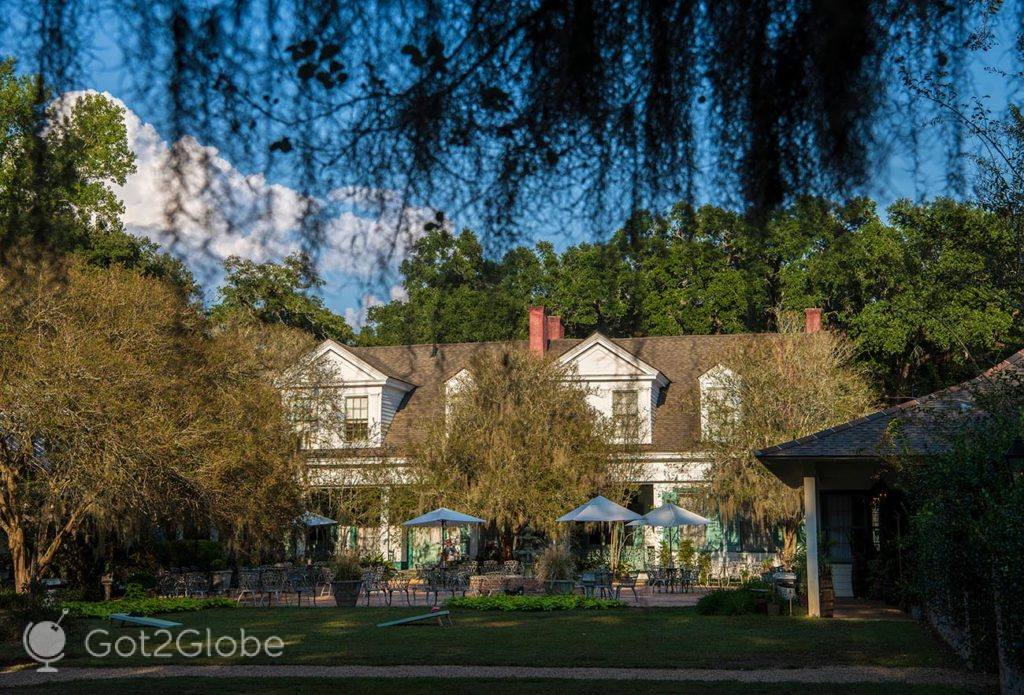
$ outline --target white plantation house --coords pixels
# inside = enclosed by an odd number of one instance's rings
[[[330,389],[333,415],[302,423],[311,485],[340,494],[373,486],[359,472],[369,457],[386,456],[401,473],[403,449],[432,418],[443,416],[449,398],[473,378],[468,368],[474,356],[522,350],[550,356],[566,367],[567,378],[583,381],[591,404],[600,414],[617,422],[640,423],[640,447],[645,466],[639,493],[630,506],[641,514],[668,501],[689,505],[705,483],[707,460],[701,445],[715,434],[708,417],[708,404],[734,402],[729,367],[718,360],[736,340],[750,340],[750,335],[692,335],[639,338],[610,338],[597,332],[584,339],[564,339],[560,317],[546,315],[544,307],[532,307],[529,318],[529,339],[524,341],[407,345],[379,347],[350,347],[328,340],[320,344],[307,359],[323,369],[317,383],[304,388]],[[755,564],[775,550],[744,531],[742,522],[716,519],[709,527],[692,529],[697,545],[709,548],[720,561],[733,560]],[[345,519],[339,519],[342,541],[379,551],[388,560],[406,565],[418,558],[408,531],[400,526],[402,519],[388,519],[385,511],[377,526],[347,527]],[[820,325],[820,310],[808,309],[807,331],[816,331]],[[643,544],[655,547],[662,529],[647,529]],[[474,555],[480,540],[475,530],[465,551]],[[302,398],[303,389],[297,389],[295,397]]]

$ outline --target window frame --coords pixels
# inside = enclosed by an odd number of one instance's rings
[[[611,412],[614,435],[620,440],[624,440],[631,435],[639,435],[640,419],[640,410],[639,401],[641,390],[637,387],[611,390]],[[633,422],[626,423],[621,420],[628,416]],[[625,412],[618,406],[622,405],[624,400],[626,405]],[[632,394],[631,400],[624,398],[625,394]],[[626,432],[627,423],[631,429]]]
[[[368,394],[356,394],[344,396],[344,420],[343,424],[344,434],[345,443],[363,443],[369,441],[370,437],[369,427],[370,399]],[[353,410],[361,411],[362,417],[357,419],[352,416]],[[362,406],[358,408],[352,408],[353,401],[362,401]]]

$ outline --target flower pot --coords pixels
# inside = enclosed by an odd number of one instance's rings
[[[573,580],[549,580],[545,582],[545,590],[548,595],[565,595],[573,593],[574,584]]]
[[[214,570],[210,572],[210,585],[213,593],[221,593],[226,592],[231,588],[232,574],[233,570]]]
[[[362,579],[355,580],[336,580],[331,582],[332,590],[336,605],[342,607],[353,607],[357,604],[362,586]]]
[[[832,576],[820,578],[821,612],[821,617],[831,618],[834,614],[835,602],[835,594]]]

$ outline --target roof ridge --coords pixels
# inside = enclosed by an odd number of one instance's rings
[[[624,340],[656,340],[686,338],[696,339],[713,338],[736,338],[747,337],[799,335],[804,334],[790,334],[769,332],[716,333],[694,333],[667,335],[637,336],[616,337],[601,333],[611,340],[615,341]],[[406,343],[390,345],[343,345],[347,348],[368,349],[414,347],[440,347],[470,345],[497,345],[529,342],[527,338],[516,338],[516,339],[481,341],[440,342]],[[581,341],[587,338],[566,337],[550,340],[553,341]]]
[[[518,343],[527,343],[529,339],[512,339],[508,340],[484,341],[466,341],[450,343],[426,342],[428,343],[407,343],[391,345],[359,346],[345,346],[350,348],[365,349],[398,348],[425,347],[441,347],[471,345],[504,345]],[[575,340],[583,340],[581,339],[572,339]]]

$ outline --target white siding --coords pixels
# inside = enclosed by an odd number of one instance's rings
[[[380,419],[380,432],[382,437],[386,435],[387,431],[390,426],[396,412],[405,394],[399,389],[388,387],[382,387]]]

